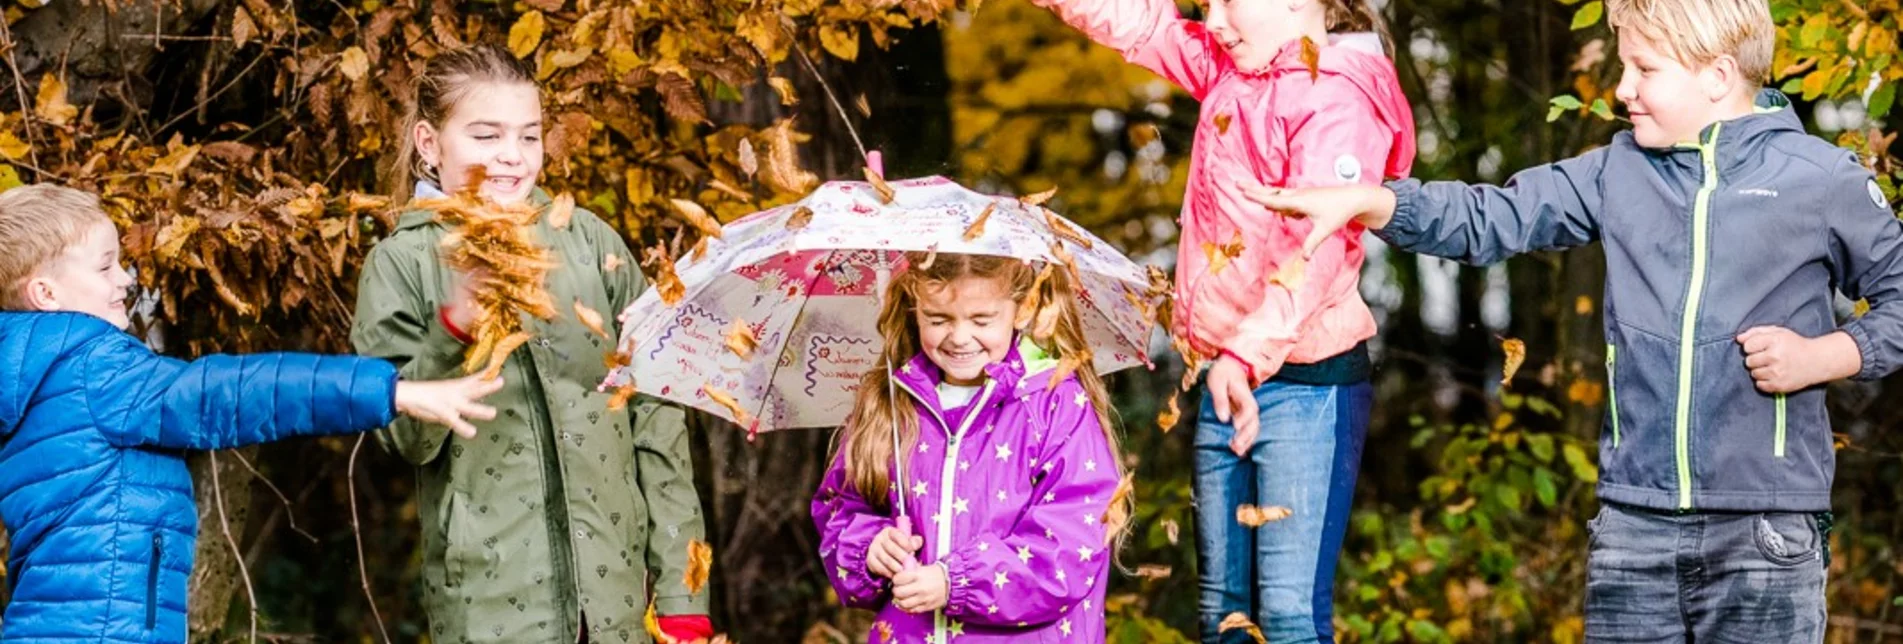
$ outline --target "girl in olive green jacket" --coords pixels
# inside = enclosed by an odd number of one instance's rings
[[[607,373],[603,355],[614,347],[569,314],[573,302],[607,314],[609,333],[619,335],[613,317],[644,289],[643,279],[619,233],[592,214],[577,208],[565,227],[538,221],[534,231],[558,264],[544,285],[563,314],[548,322],[525,315],[523,328],[536,338],[506,359],[506,387],[486,400],[502,412],[472,441],[448,443],[447,429],[401,420],[379,435],[386,446],[419,468],[419,516],[423,531],[424,598],[434,642],[648,642],[642,619],[651,597],[663,632],[685,640],[711,635],[706,592],[690,593],[684,585],[690,541],[705,538],[682,411],[645,398],[618,412],[596,388]],[[414,198],[457,193],[477,166],[486,172],[478,193],[499,203],[548,207],[549,197],[535,187],[543,162],[540,92],[527,65],[497,47],[481,46],[438,54],[418,79],[411,124],[403,133],[396,185],[406,188],[414,175]],[[362,278],[352,340],[359,353],[394,360],[405,378],[441,378],[459,374],[474,314],[463,279],[437,253],[447,230],[427,209],[402,213],[393,232],[370,252]]]

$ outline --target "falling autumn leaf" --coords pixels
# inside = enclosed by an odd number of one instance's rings
[[[785,229],[795,231],[804,229],[810,224],[813,219],[815,213],[811,208],[802,205],[797,207],[793,213],[788,219],[785,225]]]
[[[1144,564],[1137,567],[1133,574],[1135,577],[1154,580],[1161,579],[1165,579],[1171,576],[1173,572],[1172,567],[1163,565],[1153,564]]]
[[[882,620],[874,623],[873,627],[873,631],[879,634],[881,644],[888,644],[893,641],[894,633],[893,626],[888,622]]]
[[[1298,291],[1305,279],[1306,260],[1300,255],[1296,254],[1287,259],[1277,266],[1276,271],[1270,276],[1270,284],[1278,284],[1291,291]]]
[[[877,193],[882,204],[891,204],[895,197],[895,192],[885,180],[882,175],[869,167],[863,168],[865,179]]]
[[[604,329],[604,320],[601,314],[585,305],[578,297],[574,302],[573,309],[579,321],[589,330],[602,338],[611,340],[614,338]]]
[[[1177,396],[1171,394],[1167,409],[1160,413],[1157,418],[1157,422],[1162,432],[1167,433],[1171,431],[1179,422],[1181,414]]]
[[[1128,472],[1123,476],[1114,492],[1107,509],[1100,519],[1106,530],[1104,541],[1106,546],[1114,542],[1130,522],[1135,501],[1134,472]]]
[[[704,258],[708,250],[710,239],[709,237],[701,237],[692,248],[690,252],[690,260],[697,262]]]
[[[1026,206],[1039,206],[1047,202],[1054,197],[1058,189],[1054,187],[1044,191],[1021,197],[1020,202]]]
[[[983,235],[986,223],[996,207],[995,202],[987,205],[977,218],[968,226],[964,232],[962,237],[964,241],[974,241]]]
[[[685,287],[674,270],[674,263],[660,246],[648,248],[645,264],[653,271],[653,284],[665,304],[671,307],[681,302],[685,294]]]
[[[684,584],[690,595],[699,593],[705,586],[709,578],[712,564],[712,549],[710,545],[698,539],[689,541],[687,548],[687,566],[684,576]]]
[[[718,238],[722,237],[722,230],[718,221],[708,214],[704,208],[695,202],[676,198],[669,201],[681,215],[683,219],[704,236]]]
[[[860,113],[865,117],[870,117],[872,112],[866,95],[862,93],[857,95],[854,100],[855,106]]]
[[[547,210],[546,216],[551,226],[557,229],[566,229],[571,221],[575,206],[572,195],[565,193],[554,198]]]
[[[1079,232],[1076,228],[1053,212],[1047,209],[1043,211],[1046,224],[1057,237],[1071,242],[1087,249],[1094,249],[1094,242]]]
[[[1215,116],[1213,121],[1217,128],[1219,134],[1226,134],[1232,121],[1232,115],[1226,113]]]
[[[938,252],[937,248],[938,244],[934,243],[928,247],[928,254],[917,268],[922,271],[931,269],[935,264],[937,258]]]
[[[1165,519],[1161,522],[1165,531],[1165,535],[1167,540],[1170,545],[1174,546],[1178,544],[1180,535],[1180,529],[1178,523],[1173,519]]]
[[[794,86],[790,80],[783,77],[774,76],[768,78],[769,85],[777,94],[782,106],[791,106],[798,104],[798,98]]]
[[[605,272],[614,272],[624,265],[624,261],[616,254],[610,253],[604,256],[601,269]]]
[[[733,396],[722,389],[709,385],[703,385],[702,390],[711,400],[729,411],[737,425],[747,425],[752,417]]]
[[[1259,644],[1268,644],[1260,628],[1255,624],[1242,612],[1234,612],[1227,615],[1219,625],[1219,632],[1225,632],[1236,629],[1242,629]]]
[[[1208,274],[1213,275],[1220,273],[1232,260],[1240,256],[1243,250],[1243,241],[1240,231],[1236,231],[1228,243],[1220,245],[1210,242],[1203,242],[1202,247],[1208,266]]]
[[[742,138],[738,145],[738,164],[744,175],[751,179],[758,170],[758,157],[750,139]]]
[[[1507,386],[1525,361],[1526,349],[1523,340],[1509,338],[1502,341],[1502,348],[1505,353],[1505,358],[1503,368],[1502,387]]]
[[[630,384],[617,387],[614,393],[608,401],[607,406],[610,410],[617,411],[624,409],[630,400],[636,395],[637,391],[636,387]]]
[[[1265,524],[1289,518],[1293,513],[1290,508],[1279,506],[1259,507],[1248,504],[1244,504],[1237,507],[1236,514],[1238,522],[1245,526],[1252,528],[1257,528]]]
[[[631,364],[631,356],[627,353],[620,351],[612,351],[604,353],[604,368],[609,371],[613,371]]]
[[[495,344],[492,351],[489,355],[487,367],[483,370],[481,380],[493,380],[499,377],[506,360],[512,352],[530,340],[532,336],[524,332],[518,332],[502,339]]]
[[[1575,299],[1575,313],[1582,316],[1591,314],[1594,309],[1594,303],[1590,296],[1580,295]]]
[[[1319,48],[1313,40],[1304,35],[1301,45],[1301,61],[1311,75],[1311,81],[1319,79],[1319,64],[1320,52]]]
[[[750,358],[758,345],[758,339],[751,327],[742,319],[735,319],[725,337],[725,345],[729,351],[744,359]]]

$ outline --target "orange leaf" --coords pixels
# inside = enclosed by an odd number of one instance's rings
[[[684,583],[690,595],[699,593],[705,586],[709,578],[712,562],[712,549],[710,545],[696,538],[688,543],[688,561],[687,568],[684,574]]]
[[[1320,51],[1315,42],[1304,35],[1302,39],[1301,52],[1301,60],[1310,73],[1312,81],[1319,79],[1319,63]]]
[[[973,241],[983,235],[986,223],[997,205],[993,203],[988,205],[966,230],[963,232],[963,241]]]
[[[493,380],[500,376],[503,367],[510,354],[533,337],[529,333],[519,332],[510,335],[497,342],[488,356],[488,365],[482,372],[482,380]]]
[[[883,621],[878,621],[874,623],[872,630],[879,634],[881,644],[889,644],[893,639],[893,627],[889,622]]]
[[[1214,122],[1218,129],[1219,134],[1225,134],[1231,123],[1233,117],[1229,114],[1220,114],[1214,117]]]
[[[862,116],[870,117],[872,113],[866,94],[860,93],[855,98],[855,106]]]
[[[1238,522],[1250,528],[1257,528],[1265,524],[1289,518],[1293,513],[1290,508],[1278,506],[1260,507],[1244,503],[1236,508]]]
[[[654,274],[654,286],[665,304],[671,307],[678,304],[685,296],[685,286],[678,277],[674,269],[674,263],[660,246],[649,248],[644,264],[650,266]]]
[[[744,359],[751,356],[758,346],[758,338],[750,326],[744,320],[736,319],[726,335],[725,340],[726,347],[734,354]]]
[[[630,384],[618,387],[606,405],[610,410],[617,411],[624,409],[630,400],[636,395],[637,391],[636,387]]]
[[[895,197],[895,192],[880,174],[869,167],[863,168],[865,179],[877,193],[882,204],[891,204]]]
[[[701,237],[692,248],[690,252],[690,258],[697,262],[704,258],[707,253],[710,237]]]
[[[799,206],[788,219],[785,225],[786,230],[800,230],[806,228],[811,222],[815,213],[811,208],[804,206]]]
[[[1181,414],[1178,399],[1173,393],[1170,397],[1167,409],[1159,414],[1157,420],[1159,426],[1164,433],[1171,431],[1179,422]]]
[[[1080,233],[1071,225],[1053,212],[1047,209],[1043,211],[1046,223],[1057,237],[1070,241],[1089,250],[1094,247],[1094,243]]]
[[[577,317],[582,324],[592,332],[606,339],[613,340],[614,338],[605,330],[603,316],[596,311],[584,305],[578,297],[574,303],[573,307]]]
[[[604,368],[610,371],[627,366],[631,364],[631,358],[627,353],[619,351],[612,351],[604,353]]]
[[[1517,339],[1510,338],[1502,341],[1502,348],[1505,353],[1505,358],[1503,368],[1502,386],[1508,386],[1513,377],[1524,363],[1526,351],[1524,341]]]
[[[1268,644],[1260,628],[1255,624],[1242,612],[1234,612],[1227,615],[1219,625],[1219,632],[1225,632],[1236,629],[1242,629],[1259,644]]]
[[[1169,566],[1153,564],[1144,564],[1139,566],[1134,572],[1134,576],[1145,579],[1165,579],[1172,575],[1173,569]]]
[[[1021,197],[1020,202],[1027,206],[1037,206],[1047,202],[1057,193],[1058,189],[1054,187],[1044,191]]]
[[[1240,256],[1243,250],[1243,245],[1241,233],[1237,230],[1233,235],[1231,241],[1222,245],[1217,245],[1212,242],[1202,242],[1202,248],[1209,266],[1207,274],[1214,275],[1220,273],[1232,260]]]
[[[712,401],[727,409],[733,417],[735,424],[746,425],[750,422],[751,416],[733,396],[722,389],[709,385],[703,385],[702,390]]]

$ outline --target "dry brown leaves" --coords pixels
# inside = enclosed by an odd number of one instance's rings
[[[538,241],[532,228],[541,211],[526,204],[503,206],[479,197],[472,188],[456,195],[416,202],[416,207],[431,211],[450,231],[442,240],[442,255],[451,268],[473,280],[472,292],[478,312],[470,334],[477,340],[464,357],[463,372],[472,374],[500,348],[504,339],[521,332],[523,314],[550,321],[556,316],[555,305],[545,287],[548,273],[557,265]],[[468,186],[481,186],[483,175],[479,165],[470,176]]]
[[[687,544],[687,557],[688,563],[684,575],[683,583],[690,594],[698,594],[706,585],[710,576],[713,552],[711,546],[707,543],[698,539],[694,539]]]
[[[1236,508],[1237,521],[1246,527],[1257,528],[1265,524],[1286,519],[1294,514],[1290,508],[1279,506],[1259,507],[1245,503]]]

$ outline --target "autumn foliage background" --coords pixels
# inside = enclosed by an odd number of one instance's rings
[[[544,86],[549,164],[543,182],[614,222],[635,244],[676,255],[695,235],[668,203],[687,198],[724,220],[796,198],[821,180],[859,175],[857,139],[886,153],[889,176],[945,174],[987,191],[1023,194],[1058,186],[1054,207],[1145,261],[1170,262],[1195,106],[1186,96],[1019,0],[617,0],[268,2],[259,0],[13,0],[0,33],[0,186],[54,180],[103,193],[146,297],[138,324],[170,355],[277,349],[344,352],[360,258],[392,222],[382,177],[412,78],[435,51],[475,41],[500,42],[533,64]],[[1578,642],[1585,539],[1604,390],[1598,249],[1530,255],[1488,270],[1393,254],[1373,254],[1362,287],[1380,316],[1378,401],[1337,598],[1344,641]],[[255,604],[261,638],[282,641],[421,639],[413,475],[396,459],[351,440],[330,438],[194,458],[203,524],[191,622],[206,642],[248,638]],[[1619,71],[1599,0],[1385,0],[1381,5],[1422,134],[1417,177],[1501,181],[1513,169],[1582,152],[1620,128],[1609,96]],[[694,450],[714,547],[715,622],[741,641],[862,641],[869,616],[840,609],[827,592],[806,507],[831,437],[820,431],[769,433],[750,445],[739,430],[697,417]],[[1812,131],[1860,152],[1894,198],[1899,176],[1894,98],[1902,77],[1899,0],[1771,0],[1780,31],[1775,83],[1793,95]],[[1903,606],[1898,605],[1903,404],[1891,382],[1831,386],[1840,447],[1830,598],[1834,642],[1903,641]],[[1194,622],[1195,574],[1189,491],[1189,429],[1163,433],[1155,422],[1181,366],[1165,356],[1156,371],[1113,378],[1142,504],[1110,598],[1113,642],[1187,642]],[[1502,338],[1522,341],[1526,360],[1509,387],[1501,387]]]

